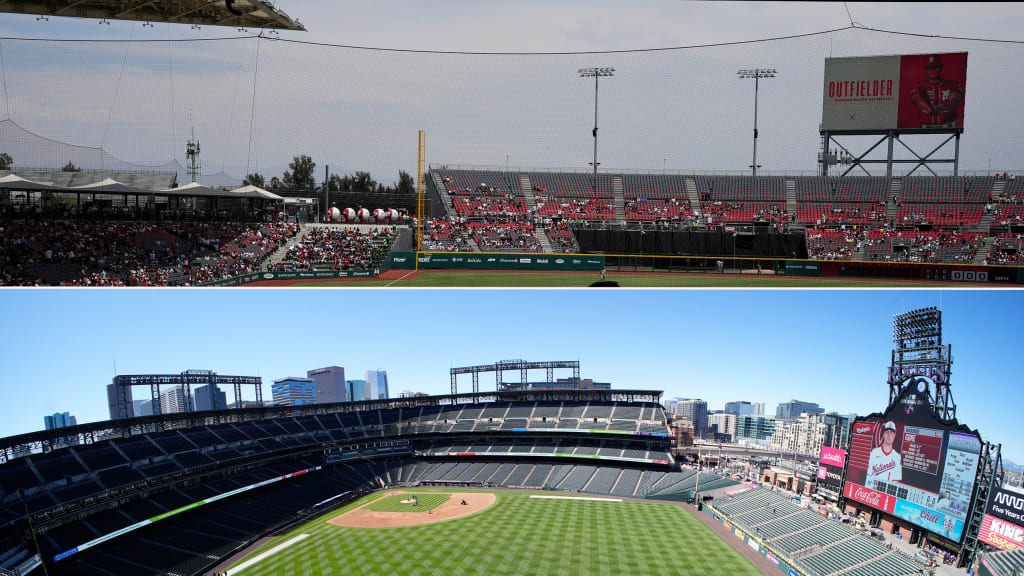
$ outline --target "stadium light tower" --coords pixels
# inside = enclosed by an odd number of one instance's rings
[[[608,67],[594,67],[590,68],[582,68],[578,70],[579,76],[583,78],[594,77],[595,83],[595,97],[594,101],[595,115],[595,121],[593,131],[594,145],[593,176],[592,191],[596,192],[597,188],[597,172],[598,168],[597,155],[598,112],[598,82],[600,77],[605,76],[610,77],[614,75],[615,69]]]
[[[752,192],[756,187],[756,174],[758,166],[756,159],[758,131],[757,126],[757,109],[759,80],[762,78],[773,78],[777,75],[777,70],[773,68],[769,69],[756,68],[740,70],[737,73],[741,79],[747,79],[751,78],[755,79],[754,123],[753,138],[753,158],[751,167],[752,169]]]

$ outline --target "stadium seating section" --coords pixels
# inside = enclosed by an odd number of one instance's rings
[[[893,551],[855,529],[793,503],[787,494],[762,488],[754,488],[733,495],[716,498],[712,503],[714,510],[730,521],[784,554],[810,575],[825,576],[841,572],[861,576],[908,576],[922,573],[923,566],[897,551]]]
[[[479,404],[422,405],[228,422],[159,431],[136,427],[131,436],[64,447],[13,459],[0,466],[0,529],[9,529],[23,521],[23,507],[44,514],[76,514],[71,521],[40,530],[40,545],[46,558],[113,531],[210,497],[300,470],[323,469],[246,492],[161,520],[51,565],[50,574],[146,574],[191,573],[280,524],[300,518],[299,511],[342,492],[421,483],[452,483],[562,490],[646,498],[657,481],[672,476],[664,492],[670,500],[684,478],[696,479],[694,472],[672,472],[666,414],[653,404],[508,401]],[[406,454],[343,462],[325,459],[324,447],[390,438],[412,439]],[[616,430],[614,435],[591,432],[606,429]],[[716,477],[701,478],[713,485]]]
[[[424,245],[429,250],[555,252],[573,252],[579,249],[572,230],[582,224],[621,221],[661,226],[708,226],[756,224],[785,229],[805,229],[811,259],[967,263],[1018,263],[1017,254],[993,247],[990,239],[1024,223],[1024,179],[997,176],[825,177],[748,176],[640,174],[599,174],[595,188],[592,174],[584,172],[532,172],[469,170],[437,170],[452,211],[446,218],[428,219]],[[908,240],[891,242],[894,237]]]

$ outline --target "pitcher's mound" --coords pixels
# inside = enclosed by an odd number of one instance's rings
[[[348,511],[329,520],[332,525],[361,528],[384,527],[395,527],[427,524],[465,516],[482,510],[492,505],[497,498],[491,493],[451,493],[449,499],[428,513],[416,512],[378,512],[367,509],[368,504],[354,510]],[[384,496],[406,493],[399,491],[387,492]],[[411,503],[412,499],[402,500],[402,503]]]

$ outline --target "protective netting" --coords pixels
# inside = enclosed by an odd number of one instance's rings
[[[1021,45],[905,36],[855,28],[807,37],[724,46],[621,53],[570,55],[501,55],[418,53],[334,47],[252,37],[225,40],[97,42],[3,40],[6,100],[2,109],[14,123],[0,123],[0,148],[13,157],[16,166],[59,167],[69,161],[88,168],[175,170],[183,174],[185,140],[193,129],[201,144],[202,171],[206,179],[221,172],[235,184],[249,171],[279,177],[295,155],[308,154],[317,163],[316,180],[322,181],[324,164],[337,174],[368,171],[380,182],[394,182],[400,169],[415,174],[417,129],[427,131],[427,161],[432,164],[587,170],[593,154],[594,81],[578,77],[578,68],[593,66],[615,67],[614,77],[600,79],[598,156],[602,171],[746,172],[750,163],[754,82],[737,78],[737,69],[775,67],[779,76],[760,81],[758,162],[766,173],[816,174],[825,57],[969,51],[965,131],[961,146],[961,172],[1015,169],[1024,145],[1021,110],[1010,102],[1020,80],[1007,73],[1007,62],[1018,62],[1024,51]],[[942,139],[916,139],[924,153]],[[851,149],[865,149],[873,139],[865,136],[862,143],[848,141]],[[911,158],[909,152],[896,148],[897,157]]]

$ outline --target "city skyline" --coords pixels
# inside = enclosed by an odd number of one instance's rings
[[[82,423],[108,419],[105,389],[117,368],[119,373],[178,373],[192,366],[203,366],[222,374],[261,375],[267,400],[273,379],[303,374],[312,367],[347,364],[359,376],[364,366],[385,367],[394,389],[445,395],[450,392],[450,367],[483,364],[514,356],[533,360],[580,359],[582,377],[611,382],[614,388],[663,390],[662,401],[675,397],[703,398],[713,410],[735,400],[765,402],[765,410],[794,398],[818,403],[829,412],[867,414],[884,410],[888,400],[887,369],[890,359],[892,314],[941,303],[944,310],[944,336],[956,358],[951,383],[960,421],[981,431],[984,439],[1004,444],[1004,455],[1018,462],[1024,459],[1012,403],[991,400],[1014,392],[1002,362],[1014,355],[1015,328],[1024,317],[1024,300],[1019,292],[945,291],[636,291],[629,302],[616,293],[592,291],[419,290],[414,301],[422,313],[415,332],[439,335],[410,346],[383,346],[362,334],[386,326],[407,326],[407,311],[394,305],[409,296],[357,290],[346,292],[343,307],[374,312],[374,324],[358,327],[319,322],[302,325],[303,338],[263,338],[238,343],[222,336],[251,320],[251,310],[276,310],[293,297],[289,292],[272,290],[183,291],[13,291],[0,304],[10,327],[4,347],[12,361],[0,366],[0,386],[20,409],[0,423],[0,437],[40,430],[39,416],[70,409]],[[303,291],[303,296],[314,309],[337,307],[336,291]],[[456,327],[447,322],[444,310],[487,310],[487,315],[467,315]],[[48,353],[57,332],[79,343],[55,355]],[[180,310],[189,310],[189,322],[180,323]],[[490,390],[494,383],[482,379],[481,390]],[[596,313],[616,309],[630,314]],[[32,388],[14,385],[33,380]],[[557,330],[535,330],[545,324]],[[36,370],[45,364],[54,372]]]

